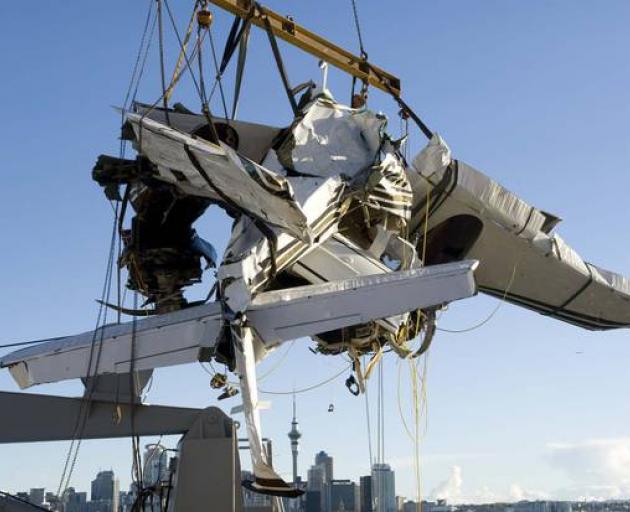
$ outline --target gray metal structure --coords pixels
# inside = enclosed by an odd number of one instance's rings
[[[223,511],[228,512],[242,512],[240,465],[235,423],[218,408],[197,409],[91,400],[88,406],[85,398],[68,398],[20,393],[0,392],[0,410],[7,411],[0,423],[0,443],[70,440],[77,437],[77,423],[82,407],[90,407],[80,434],[82,439],[95,439],[166,434],[183,434],[178,447],[167,512]],[[0,500],[0,512],[28,512],[39,508],[9,497]]]

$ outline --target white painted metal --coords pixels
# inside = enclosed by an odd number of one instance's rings
[[[477,292],[472,274],[477,262],[469,261],[377,275],[358,276],[354,278],[320,284],[262,293],[256,297],[247,312],[248,321],[268,346],[284,341],[399,314],[405,311],[441,304],[473,295]],[[131,323],[109,326],[98,331],[52,340],[33,347],[15,352],[0,359],[0,366],[9,368],[16,382],[23,388],[33,385],[83,377],[96,374],[129,373],[133,341],[134,365],[136,371],[199,361],[202,349],[212,349],[221,331],[221,309],[218,302],[137,321],[135,326]],[[94,353],[92,368],[87,369],[92,349]]]
[[[137,149],[156,165],[161,179],[181,188],[184,192],[215,199],[217,195],[223,200],[228,200],[239,208],[266,222],[284,229],[301,239],[308,239],[305,214],[294,198],[291,186],[286,179],[240,156],[231,148],[223,143],[216,145],[204,140],[196,138],[148,118],[144,118],[136,114],[128,114],[127,119],[132,125],[136,135]],[[191,153],[212,183],[210,185],[190,159]]]
[[[363,276],[331,282],[263,293],[257,296],[248,310],[248,317],[265,343],[272,345],[280,341],[337,329],[397,315],[412,310],[439,305],[474,295],[477,291],[472,273],[477,263],[473,260],[455,263],[383,274]]]
[[[457,215],[469,215],[479,219],[483,224],[481,235],[466,256],[480,261],[479,268],[475,275],[481,291],[567,322],[589,329],[609,329],[630,326],[630,279],[586,262],[559,236],[551,231],[560,219],[530,205],[478,170],[458,161],[451,192],[443,203],[431,216],[429,230]],[[414,160],[414,170],[409,171],[416,204],[426,197],[428,182],[433,190],[444,177],[448,166],[455,162],[446,143],[437,134],[429,144]],[[411,224],[412,229],[423,221],[424,213],[420,211]]]

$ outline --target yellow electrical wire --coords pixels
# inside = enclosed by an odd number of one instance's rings
[[[427,241],[429,218],[430,209],[431,191],[431,182],[427,180],[426,206],[425,209],[425,217],[423,231],[424,231],[423,235],[422,258],[422,265],[426,267],[426,255]]]
[[[481,327],[491,320],[503,305],[506,301],[507,296],[513,284],[516,274],[517,269],[520,262],[520,258],[514,265],[510,279],[505,289],[502,297],[499,302],[491,312],[485,319],[478,323],[472,326],[466,328],[460,329],[450,329],[446,328],[436,327],[436,329],[443,332],[452,333],[464,333],[469,332]]]
[[[420,435],[419,431],[420,419],[420,406],[419,401],[421,398],[418,392],[418,386],[417,367],[413,361],[409,360],[410,376],[412,380],[413,403],[414,411],[414,468],[416,479],[416,483],[417,503],[421,502],[421,483],[420,460]]]

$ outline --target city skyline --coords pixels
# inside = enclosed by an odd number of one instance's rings
[[[600,6],[584,0],[549,2],[497,1],[394,2],[359,2],[370,59],[401,74],[405,98],[447,141],[457,156],[483,169],[539,207],[565,217],[559,231],[590,260],[630,274],[630,250],[620,228],[630,221],[630,210],[623,208],[630,185],[629,70],[627,62],[629,2],[612,0]],[[498,302],[482,296],[474,302],[453,305],[439,327],[453,331],[466,330],[489,318],[485,325],[465,333],[440,332],[431,349],[428,376],[428,406],[421,453],[424,497],[440,493],[452,502],[531,498],[630,498],[630,408],[623,396],[630,383],[626,365],[630,352],[627,333],[590,333],[503,304],[495,313]],[[0,224],[5,242],[0,258],[0,280],[4,287],[2,342],[30,340],[91,330],[97,313],[93,301],[101,287],[112,213],[89,176],[97,154],[118,148],[119,115],[109,107],[121,103],[138,43],[145,5],[117,0],[90,6],[99,23],[86,23],[76,1],[41,10],[16,2],[1,3],[0,18],[11,21],[0,35],[5,69],[15,70],[0,85],[8,121],[2,125],[5,199],[0,203]],[[335,478],[356,478],[369,473],[370,463],[364,399],[351,396],[344,387],[345,374],[311,392],[297,394],[301,429],[299,474],[306,476],[312,455],[324,448],[336,458]],[[287,395],[260,395],[271,404],[272,412],[263,411],[265,436],[274,439],[274,458],[284,477],[292,476],[292,453],[286,436],[291,410],[291,390],[309,388],[340,372],[347,364],[340,358],[314,356],[303,339],[274,353],[260,366],[261,389]],[[415,496],[414,453],[398,410],[398,377],[403,414],[408,425],[414,420],[408,369],[385,357],[386,461],[393,467],[402,494]],[[69,444],[0,445],[0,460],[20,463],[0,465],[0,487],[16,492],[34,483],[56,490]],[[254,79],[243,92],[240,111],[244,118],[281,124],[292,118],[260,32],[252,34],[254,47],[246,72]],[[152,403],[197,407],[217,405],[227,411],[240,403],[238,398],[217,403],[207,375],[198,364],[157,371],[147,399]],[[342,45],[356,47],[349,5],[323,0],[317,8],[308,3],[270,0],[269,7],[292,15]],[[86,489],[99,466],[113,469],[129,487],[130,440],[84,441],[70,485]],[[229,234],[230,220],[213,208],[196,228],[221,251]],[[294,81],[322,78],[316,63],[282,46]],[[375,91],[369,105],[389,115],[391,132],[398,133],[397,108]],[[79,382],[28,389],[34,393],[81,396]],[[140,99],[152,101],[157,94],[155,61],[150,61]],[[340,99],[348,95],[349,82],[331,68],[329,86]],[[174,99],[197,109],[191,85],[183,82]],[[6,371],[1,371],[0,390],[18,390]],[[173,4],[178,21],[185,22],[189,4]],[[216,34],[228,32],[229,19],[216,15]],[[33,37],[23,38],[24,26],[48,26]],[[424,142],[416,133],[410,139],[410,154],[416,153]],[[371,408],[375,406],[375,382],[369,382]],[[264,102],[252,97],[257,90],[265,90]],[[192,293],[205,297],[209,286]],[[176,437],[162,440],[173,448]]]
[[[311,469],[318,467],[325,476],[324,481],[326,485],[325,493],[318,487],[322,483],[298,480],[296,484],[305,490],[305,494],[296,500],[285,499],[285,507],[292,512],[417,512],[417,502],[395,492],[383,500],[383,505],[379,506],[377,497],[383,495],[370,481],[379,470],[389,471],[388,464],[376,463],[371,475],[360,477],[359,481],[331,478],[335,460],[323,450],[314,455],[314,465]],[[65,512],[130,512],[136,497],[136,486],[132,484],[128,490],[119,489],[119,480],[111,469],[97,472],[91,483],[91,492],[69,486],[63,493],[61,499],[54,493],[43,487],[33,487],[5,497],[0,492],[0,506],[3,499],[14,498],[47,509],[62,502]],[[421,506],[422,512],[617,512],[627,512],[630,508],[630,500],[586,501],[564,501],[523,497],[513,502],[499,502],[451,504],[445,499],[423,500]],[[143,457],[145,473],[144,485],[155,485],[151,479],[160,477],[165,482],[169,481],[169,476],[161,471],[162,464],[153,465],[153,458],[160,458],[168,452],[157,445],[146,445]],[[244,512],[265,507],[271,506],[270,497],[256,493],[242,487]],[[242,471],[242,478],[246,479],[254,476],[248,471]]]

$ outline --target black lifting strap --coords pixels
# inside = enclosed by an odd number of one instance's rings
[[[271,24],[267,16],[264,16],[264,21],[265,27],[279,72],[281,76],[285,90],[293,111],[293,115],[297,116],[299,112],[295,98],[292,91],[277,43],[275,36],[272,29]]]
[[[241,21],[241,18],[235,18],[226,42],[219,70],[219,74],[223,74],[227,67],[244,34],[251,23],[251,16],[254,14],[252,10],[245,19]]]
[[[387,89],[390,94],[404,112],[409,115],[427,138],[430,139],[433,137],[433,132],[428,127],[397,93],[391,86],[386,77],[383,77],[381,73],[366,61],[365,63],[373,73],[377,75],[382,83]]]
[[[247,55],[248,45],[249,39],[250,25],[246,24],[243,34],[240,40],[236,74],[234,90],[234,94],[231,117],[235,119],[237,112],[242,85],[242,81]]]
[[[384,82],[390,93],[403,111],[407,113],[413,120],[427,138],[427,139],[431,139],[433,137],[433,133],[428,127],[411,108],[395,92],[387,82]]]

